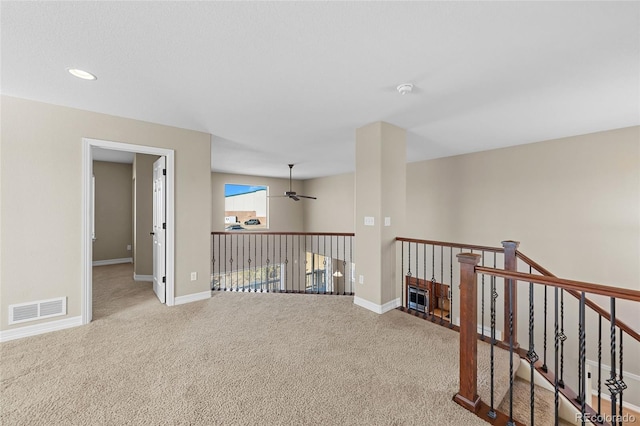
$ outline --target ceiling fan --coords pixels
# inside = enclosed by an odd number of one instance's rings
[[[270,196],[270,198],[273,197],[286,197],[292,199],[296,201],[300,201],[300,198],[313,199],[317,199],[316,197],[298,194],[294,191],[292,189],[292,169],[294,165],[295,164],[289,164],[289,191],[285,191],[284,195],[276,196]]]

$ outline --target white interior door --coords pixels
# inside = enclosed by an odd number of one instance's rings
[[[166,298],[166,247],[165,243],[166,239],[166,197],[165,193],[166,181],[166,158],[163,156],[154,162],[153,173],[153,229],[151,233],[153,237],[153,287],[154,291],[161,302],[165,304]]]

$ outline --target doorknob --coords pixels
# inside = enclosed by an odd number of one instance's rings
[[[155,232],[150,232],[150,235],[155,235]]]

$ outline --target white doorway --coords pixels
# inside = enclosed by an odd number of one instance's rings
[[[160,292],[164,297],[163,303],[172,306],[175,302],[174,274],[175,262],[174,176],[175,158],[174,150],[93,139],[83,138],[83,176],[82,183],[83,197],[82,260],[83,276],[81,309],[82,323],[87,325],[92,319],[92,248],[93,207],[92,200],[93,151],[95,148],[161,156],[165,163],[161,170],[165,171],[163,175],[162,189],[164,204],[162,211],[163,216],[161,224],[162,229],[163,261],[165,271],[160,279],[163,285]],[[156,261],[154,252],[154,276],[156,273]],[[155,226],[155,212],[154,214],[154,228]],[[166,277],[163,282],[162,277]]]

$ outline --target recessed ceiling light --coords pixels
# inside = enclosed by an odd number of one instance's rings
[[[96,80],[97,78],[96,76],[91,73],[88,72],[80,69],[72,68],[68,68],[67,71],[74,76],[81,79],[88,80]]]

